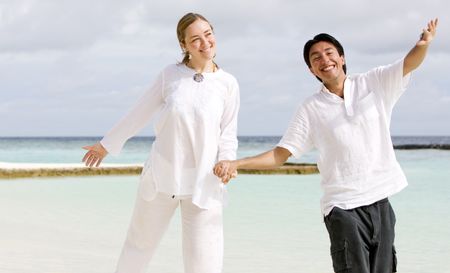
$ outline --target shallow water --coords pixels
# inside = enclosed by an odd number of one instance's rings
[[[0,273],[90,273],[113,272],[126,232],[131,215],[139,176],[99,176],[87,177],[0,180]],[[300,272],[324,273],[332,272],[328,236],[320,212],[320,175],[241,175],[229,185],[229,205],[225,211],[225,250],[224,273],[251,273]],[[450,202],[450,151],[436,150],[396,150],[396,155],[409,180],[409,186],[402,192],[390,198],[397,216],[396,241],[400,272],[418,273],[450,271],[447,259],[450,255],[450,219],[447,212]],[[78,162],[83,152],[78,148],[95,140],[83,138],[72,140],[10,140],[0,139],[0,161],[19,162],[62,162],[69,163]],[[176,214],[149,268],[149,272],[182,273],[180,218]],[[111,158],[110,162],[129,163],[142,162],[148,154],[149,144],[147,140],[130,141],[121,157]],[[251,155],[271,148],[278,139],[254,138],[240,146],[239,156]],[[315,153],[311,152],[299,161],[314,162]]]
[[[0,180],[0,243],[0,272],[17,273],[113,272],[127,228],[137,187],[138,176],[104,176],[100,177]],[[328,238],[319,210],[320,188],[320,175],[241,175],[228,186],[230,203],[225,212],[225,256],[224,273],[244,272],[248,273],[299,272],[332,272]],[[390,198],[397,215],[396,245],[398,250],[399,272],[445,272],[450,270],[447,260],[450,255],[450,219],[447,215],[447,208],[450,203],[450,151],[427,150],[414,152],[408,151],[396,152],[399,159],[411,184],[404,191]],[[149,267],[149,272],[173,273],[182,272],[180,218],[176,215],[155,256]]]

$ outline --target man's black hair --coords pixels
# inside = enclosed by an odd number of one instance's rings
[[[317,35],[312,39],[306,42],[305,47],[304,45],[303,53],[304,59],[308,67],[311,68],[311,63],[309,57],[310,50],[312,46],[319,42],[326,42],[330,43],[337,49],[339,56],[344,56],[344,50],[342,46],[339,41],[332,36],[326,33],[322,33]],[[346,68],[346,63],[345,65],[344,63],[343,68],[344,73],[346,73],[347,69]],[[317,79],[322,82],[320,78],[316,76]]]

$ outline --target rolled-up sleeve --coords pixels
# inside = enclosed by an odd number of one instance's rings
[[[163,98],[164,74],[162,71],[156,79],[154,83],[144,94],[124,117],[115,124],[112,128],[103,138],[100,142],[111,155],[118,155],[121,151],[126,141],[135,135],[147,125],[151,119],[163,104]]]
[[[218,154],[218,160],[232,160],[236,159],[236,152],[238,147],[237,132],[237,123],[238,115],[240,104],[240,96],[239,87],[237,81],[234,81],[230,88],[230,91],[228,95],[225,100],[225,105],[220,126],[220,134]]]
[[[400,59],[392,64],[375,68],[368,72],[367,74],[369,81],[374,82],[377,87],[373,90],[379,93],[384,102],[388,109],[392,109],[406,89],[411,77],[411,72],[403,77],[403,67],[404,59]]]
[[[291,120],[285,133],[280,141],[276,146],[284,148],[290,151],[295,158],[299,158],[303,154],[307,152],[312,149],[313,145],[311,134],[312,132],[310,119],[304,106],[300,105]]]

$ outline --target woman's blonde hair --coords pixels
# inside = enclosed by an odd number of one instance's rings
[[[185,32],[188,27],[194,22],[199,19],[204,21],[208,23],[210,26],[213,31],[213,27],[207,19],[203,16],[199,14],[195,13],[187,13],[180,19],[177,25],[177,37],[180,44],[183,47],[182,45],[185,45]],[[186,64],[189,62],[189,52],[183,50],[184,57],[181,63]]]

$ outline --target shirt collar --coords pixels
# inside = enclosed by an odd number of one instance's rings
[[[327,99],[333,102],[339,103],[343,102],[345,107],[346,113],[349,116],[353,116],[354,112],[353,101],[353,82],[347,76],[344,82],[344,99],[343,99],[337,95],[328,90],[325,85],[322,84],[321,90],[319,92]]]

